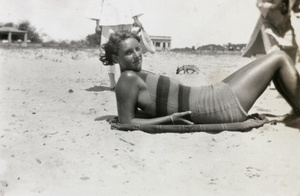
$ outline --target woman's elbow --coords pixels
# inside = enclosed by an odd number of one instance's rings
[[[119,115],[118,118],[118,123],[123,124],[133,124],[133,118],[130,118]]]

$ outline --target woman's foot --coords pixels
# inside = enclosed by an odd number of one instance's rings
[[[297,110],[293,110],[292,113],[288,114],[283,120],[282,122],[287,126],[289,127],[298,128],[300,131],[300,113],[299,108],[297,112]]]
[[[300,117],[300,109],[298,108],[294,109],[293,108],[292,115],[294,115]]]
[[[283,122],[286,122],[291,121],[300,117],[300,111],[297,107],[296,109],[294,109],[288,114],[286,116],[283,120]]]

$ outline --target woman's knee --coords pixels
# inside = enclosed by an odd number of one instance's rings
[[[285,62],[290,62],[288,63],[292,62],[292,60],[289,55],[285,52],[281,50],[277,51],[275,51],[271,53],[270,54],[271,58],[275,58],[273,59],[275,60],[282,63],[282,62],[287,63]]]

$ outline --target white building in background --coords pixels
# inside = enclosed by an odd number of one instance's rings
[[[171,48],[171,37],[169,36],[150,36],[151,39],[157,51],[162,50],[170,50]]]
[[[27,31],[18,30],[17,27],[7,27],[2,24],[4,23],[0,23],[0,43],[5,43],[12,44],[12,36],[15,35],[23,35],[24,37],[23,41],[21,40],[19,41],[18,39],[17,43],[22,43],[22,46],[27,46]]]

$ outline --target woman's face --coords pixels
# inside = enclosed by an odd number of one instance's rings
[[[132,38],[129,38],[121,42],[119,50],[118,55],[115,56],[116,61],[118,62],[121,68],[121,71],[131,70],[134,71],[139,71],[141,70],[142,60],[142,50],[139,43],[136,39]]]

